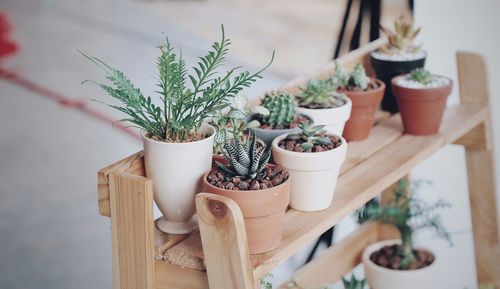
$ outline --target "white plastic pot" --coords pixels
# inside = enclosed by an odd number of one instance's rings
[[[202,124],[201,131],[210,136],[204,139],[198,141],[186,143],[168,143],[153,140],[143,135],[143,140],[145,155],[145,164],[147,177],[153,180],[154,198],[155,202],[164,216],[157,222],[157,226],[161,231],[172,234],[186,234],[198,228],[196,222],[193,218],[195,211],[195,196],[201,189],[203,175],[210,170],[212,162],[213,141],[215,133],[215,129],[207,124]]]
[[[296,108],[297,113],[303,114],[310,117],[314,122],[315,125],[325,125],[325,129],[331,134],[342,135],[345,124],[349,118],[351,113],[352,105],[351,101],[347,96],[345,98],[346,103],[340,107],[320,109],[312,109],[301,107]]]
[[[366,247],[362,255],[362,262],[364,267],[365,275],[368,284],[371,289],[437,289],[440,287],[436,281],[443,277],[439,275],[437,263],[438,259],[433,251],[435,259],[431,265],[417,270],[394,270],[382,267],[371,261],[369,257],[374,252],[385,246],[396,244],[400,244],[402,240],[387,240],[374,243]],[[431,252],[429,249],[417,246],[416,249],[423,249]]]
[[[337,135],[342,140],[342,144],[338,147],[328,151],[311,153],[295,152],[286,150],[279,147],[278,143],[288,135],[281,135],[274,140],[272,144],[272,151],[275,162],[285,168],[290,172],[291,188],[291,195],[290,206],[296,210],[305,211],[319,211],[328,208],[331,204],[341,166],[345,161],[347,150],[347,143],[345,139]]]

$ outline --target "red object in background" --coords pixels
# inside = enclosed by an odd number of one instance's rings
[[[10,23],[6,14],[2,12],[0,12],[0,59],[5,58],[14,54],[18,51],[18,46],[14,41],[9,38],[9,34],[11,33],[12,29],[12,27]]]

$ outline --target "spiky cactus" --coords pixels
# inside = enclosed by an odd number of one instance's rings
[[[364,279],[359,279],[359,281],[353,273],[350,280],[348,280],[343,277],[342,276],[342,281],[345,289],[363,289],[365,286],[366,280]]]
[[[380,51],[383,53],[391,55],[395,54],[401,51],[412,53],[416,53],[421,49],[420,45],[414,45],[414,40],[422,28],[414,29],[414,23],[413,19],[403,16],[401,16],[395,21],[394,26],[394,31],[393,31],[382,26],[380,26],[381,31],[388,37],[389,42],[387,46],[381,48]]]
[[[227,161],[227,165],[217,162],[216,163],[217,168],[222,172],[226,174],[227,177],[243,177],[246,179],[253,179],[260,180],[265,177],[265,168],[271,156],[271,151],[269,147],[268,148],[259,150],[257,147],[257,139],[253,130],[250,130],[249,141],[247,142],[243,142],[237,138],[225,143],[224,157]]]
[[[310,152],[315,145],[328,145],[331,143],[331,139],[326,136],[327,132],[324,128],[324,125],[315,125],[302,123],[300,126],[301,131],[297,133],[292,133],[287,135],[286,139],[289,140],[296,140],[296,141],[300,140],[305,141],[299,145],[304,152]]]
[[[313,109],[317,109],[332,108],[342,106],[347,102],[345,100],[346,96],[336,91],[338,87],[333,83],[331,79],[322,80],[316,79],[314,80],[310,80],[298,95],[296,96],[299,106]]]
[[[422,84],[427,84],[431,82],[432,82],[432,76],[431,72],[428,71],[423,69],[424,68],[417,68],[410,73],[410,79],[414,81],[418,82]]]
[[[269,111],[269,115],[263,118],[263,122],[267,124],[273,128],[282,128],[291,123],[295,120],[296,115],[295,106],[293,100],[289,94],[284,92],[272,92],[266,94],[262,102],[262,106]]]

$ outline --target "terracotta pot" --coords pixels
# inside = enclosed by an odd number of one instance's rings
[[[276,163],[288,170],[290,174],[291,184],[291,195],[290,206],[296,210],[305,211],[319,211],[328,208],[331,204],[335,190],[337,181],[341,166],[345,161],[347,150],[347,143],[345,139],[339,136],[343,143],[337,148],[327,151],[311,153],[295,152],[286,150],[279,147],[278,143],[287,136],[283,135],[274,140],[272,146],[273,153]]]
[[[230,198],[238,204],[242,212],[244,218],[250,254],[257,254],[266,252],[272,250],[280,245],[282,238],[284,222],[285,212],[290,200],[290,178],[280,185],[272,188],[260,190],[241,191],[229,190],[214,186],[207,181],[208,172],[203,179],[203,192],[211,193],[225,196]]]
[[[397,98],[405,133],[415,135],[430,135],[437,134],[441,123],[447,99],[452,89],[452,80],[448,78],[449,84],[431,88],[409,88],[398,85],[397,82],[401,77],[405,77],[408,75],[403,75],[393,78],[392,83],[393,91]]]
[[[193,218],[195,211],[195,195],[200,192],[203,175],[210,170],[212,161],[213,142],[215,129],[209,125],[203,124],[200,130],[211,136],[198,141],[185,143],[171,143],[156,141],[143,135],[143,139],[145,156],[145,163],[146,177],[153,179],[154,200],[164,217],[157,222],[157,226],[161,231],[172,234],[185,234],[197,229],[197,224]]]
[[[379,59],[370,54],[371,62],[376,74],[376,77],[381,80],[386,84],[386,88],[383,99],[381,105],[382,109],[389,112],[394,113],[400,112],[399,111],[395,95],[393,93],[391,85],[391,79],[396,76],[408,73],[412,71],[417,68],[423,68],[425,64],[426,56],[425,53],[424,57],[412,60],[400,61],[393,61],[389,60]]]
[[[344,128],[343,137],[348,141],[358,141],[366,139],[369,135],[374,123],[374,117],[377,110],[383,97],[385,89],[385,84],[380,80],[374,79],[372,80],[378,84],[378,88],[365,91],[347,91],[343,92],[352,100],[352,110],[351,115]]]
[[[366,247],[362,255],[362,261],[367,282],[371,289],[424,289],[437,289],[442,288],[436,282],[442,278],[438,269],[438,259],[433,252],[435,259],[433,263],[426,267],[414,270],[395,270],[382,267],[376,264],[369,258],[371,254],[385,246],[396,244],[400,244],[402,240],[387,240],[374,243]],[[425,250],[431,252],[431,250],[417,246],[416,248]]]

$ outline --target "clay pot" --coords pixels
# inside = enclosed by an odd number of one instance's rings
[[[352,100],[352,110],[351,115],[344,128],[343,137],[348,141],[358,141],[366,139],[369,135],[374,123],[374,117],[377,110],[383,97],[385,89],[385,85],[381,80],[373,79],[372,81],[376,82],[379,88],[363,91],[342,91]]]
[[[376,74],[376,77],[381,80],[386,84],[386,88],[383,99],[381,105],[382,109],[389,112],[394,113],[400,112],[399,111],[395,95],[394,95],[392,90],[391,83],[392,78],[399,75],[408,73],[412,71],[417,68],[423,68],[425,64],[426,54],[421,58],[416,59],[412,60],[398,61],[394,61],[382,59],[378,59],[371,54],[370,55],[371,62]]]
[[[330,207],[336,187],[337,180],[341,167],[345,160],[347,151],[347,143],[345,139],[341,137],[342,143],[339,147],[328,151],[309,153],[289,151],[279,147],[278,143],[288,135],[282,135],[274,140],[272,146],[273,153],[276,163],[288,170],[290,174],[291,184],[291,195],[290,206],[296,210],[305,211],[319,211]]]
[[[401,86],[396,83],[402,77],[408,77],[405,75],[393,78],[392,83],[392,89],[397,98],[398,103],[400,110],[405,133],[415,135],[430,135],[437,134],[441,123],[447,99],[452,89],[452,81],[448,77],[449,83],[446,85],[430,88],[410,88]]]
[[[442,288],[436,283],[440,278],[437,262],[439,260],[433,252],[435,259],[433,263],[426,267],[414,270],[395,270],[382,267],[376,264],[369,258],[371,254],[385,246],[389,246],[395,244],[400,244],[402,240],[387,240],[374,243],[366,247],[362,255],[362,261],[367,282],[371,289],[420,289],[424,288],[429,289],[433,289]],[[417,246],[416,248],[432,252],[431,250]]]
[[[206,192],[221,195],[230,198],[238,204],[242,212],[244,218],[250,254],[257,254],[266,252],[274,249],[280,245],[282,239],[284,222],[285,212],[290,200],[290,177],[285,182],[278,186],[267,189],[246,191],[228,190],[214,186],[207,181],[208,172],[203,179],[203,192]],[[275,166],[270,164],[267,166]]]

